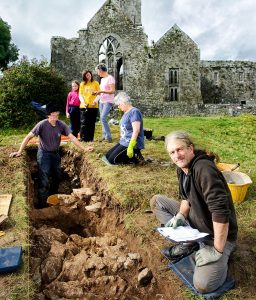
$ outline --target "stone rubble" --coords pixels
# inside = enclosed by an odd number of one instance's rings
[[[103,233],[102,236],[93,236],[93,231],[88,224],[100,218],[98,214],[102,208],[102,203],[93,189],[86,187],[87,188],[74,189],[71,195],[58,195],[60,201],[58,204],[51,207],[35,211],[33,222],[38,227],[33,227],[31,231],[31,259],[30,257],[32,279],[35,283],[38,292],[35,298],[37,300],[56,299],[127,299],[132,295],[133,299],[139,299],[146,298],[142,295],[149,293],[144,289],[152,290],[151,281],[153,277],[152,272],[147,268],[141,267],[142,259],[139,253],[129,251],[127,244],[124,240],[110,233]],[[75,211],[77,213],[74,219],[77,223],[72,225],[81,226],[81,233],[68,233],[71,220]],[[56,228],[56,224],[48,224],[62,218],[62,229]],[[63,224],[66,224],[67,228],[63,228]],[[46,224],[41,225],[43,220]]]

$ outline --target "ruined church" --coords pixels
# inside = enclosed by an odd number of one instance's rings
[[[109,73],[115,77],[117,91],[125,90],[134,101],[134,105],[140,108],[145,115],[166,116],[186,114],[225,114],[238,106],[242,109],[254,110],[256,102],[256,63],[248,61],[200,61],[200,51],[197,44],[175,24],[157,41],[149,45],[148,38],[142,27],[141,16],[141,0],[107,0],[88,23],[86,28],[78,30],[78,37],[70,39],[62,37],[51,37],[51,64],[62,73],[68,82],[74,79],[81,80],[82,70],[91,70],[95,75],[95,66],[102,61],[107,65]]]

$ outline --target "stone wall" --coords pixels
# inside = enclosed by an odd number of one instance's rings
[[[124,11],[125,11],[127,15],[135,25],[142,25],[141,20],[141,0],[132,1],[130,0],[115,0],[116,4],[117,5]]]
[[[179,73],[178,92],[178,102],[195,103],[201,103],[199,63],[200,64],[198,47],[176,24],[155,44],[151,48],[148,44],[147,36],[144,32],[140,24],[141,6],[141,1],[125,1],[112,0],[106,2],[89,22],[86,29],[79,30],[79,37],[68,40],[60,37],[53,37],[51,41],[51,62],[53,66],[62,72],[69,83],[73,78],[81,79],[81,74],[83,69],[94,70],[99,61],[99,49],[105,39],[111,36],[115,38],[121,46],[120,46],[123,62],[123,89],[132,97],[144,100],[153,99],[163,102],[169,100],[169,70],[176,67]],[[130,18],[136,13],[136,22]],[[132,6],[131,2],[136,2]]]
[[[201,89],[203,101],[205,103],[241,103],[241,101],[250,103],[251,102],[256,102],[256,63],[247,61],[201,61],[200,74],[201,72]]]
[[[256,115],[256,104],[250,105],[241,105],[226,103],[228,104],[189,104],[191,105],[176,103],[170,103],[164,102],[166,103],[143,101],[134,100],[132,103],[142,111],[144,116],[158,117],[162,117],[189,116],[200,116],[219,115],[223,115],[236,116],[242,114],[252,114]]]
[[[99,61],[98,55],[100,46],[107,37],[112,36],[120,43],[124,65],[124,82],[125,90],[134,97],[141,97],[141,90],[133,88],[137,86],[144,86],[144,82],[140,72],[146,68],[147,62],[145,50],[147,43],[147,37],[141,26],[135,26],[119,6],[106,2],[88,24],[87,28],[79,31],[79,38],[68,40],[64,38],[57,37],[53,37],[51,41],[51,61],[53,66],[62,72],[68,82],[75,78],[81,79],[82,70],[88,69],[95,73],[95,68]]]
[[[155,79],[154,83],[156,86],[154,97],[160,101],[168,101],[168,85],[169,75],[168,73],[169,69],[176,68],[179,72],[179,97],[178,102],[185,102],[188,104],[201,102],[200,83],[199,62],[200,64],[200,53],[197,45],[176,25],[175,25],[155,44],[154,51],[154,57]]]
[[[238,111],[254,112],[249,108],[256,105],[256,62],[228,61],[200,61],[200,51],[196,43],[176,25],[171,28],[157,42],[150,46],[146,35],[141,24],[141,0],[107,0],[88,23],[86,28],[79,30],[77,38],[67,39],[63,37],[52,37],[51,42],[51,64],[61,72],[69,83],[74,79],[80,80],[83,69],[90,70],[95,74],[95,66],[100,62],[99,51],[106,40],[113,37],[118,45],[118,55],[110,69],[117,70],[118,59],[122,64],[123,71],[122,76],[122,87],[117,87],[126,91],[138,104],[145,115],[170,116],[176,115],[211,114],[233,114],[232,104],[238,105],[242,104],[242,109]],[[177,70],[178,78],[175,88],[170,81],[170,70]],[[178,92],[174,100],[170,95],[174,88]]]

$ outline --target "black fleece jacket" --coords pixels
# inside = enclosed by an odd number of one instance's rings
[[[187,200],[189,203],[190,209],[188,219],[192,227],[196,228],[200,231],[209,233],[213,238],[213,222],[224,223],[229,223],[229,228],[227,240],[231,242],[237,240],[237,229],[238,231],[235,209],[228,186],[221,172],[217,168],[213,161],[204,151],[197,150],[194,157],[189,166],[189,171],[187,175],[179,168],[177,172],[179,181],[179,190],[181,198]],[[183,183],[185,176],[189,176],[188,177],[188,181],[186,189],[186,193],[184,193]]]

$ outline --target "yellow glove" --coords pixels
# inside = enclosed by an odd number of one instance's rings
[[[130,159],[131,158],[134,156],[134,148],[136,144],[136,140],[132,139],[131,139],[128,146],[127,151],[127,155]]]

